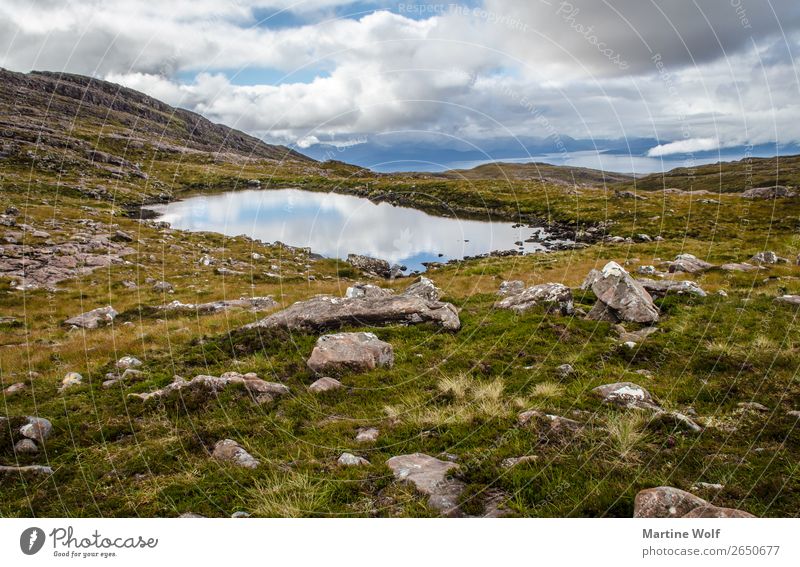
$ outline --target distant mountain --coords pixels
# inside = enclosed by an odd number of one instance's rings
[[[577,185],[589,185],[593,186],[634,181],[632,176],[587,168],[566,166],[557,166],[538,162],[530,163],[510,163],[496,162],[475,167],[471,169],[452,170],[439,174],[431,174],[431,175],[453,179],[464,179],[473,180],[482,179],[537,180],[556,184]]]

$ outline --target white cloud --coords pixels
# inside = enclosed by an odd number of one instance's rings
[[[714,138],[693,138],[695,139],[682,140],[656,146],[647,151],[648,157],[659,157],[676,154],[686,154],[696,152],[707,151],[719,149],[720,145],[718,140]]]

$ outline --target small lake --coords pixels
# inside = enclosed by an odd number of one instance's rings
[[[158,220],[169,222],[173,228],[192,231],[211,231],[231,236],[244,235],[270,243],[278,241],[296,247],[308,247],[313,252],[326,257],[344,259],[350,253],[367,255],[405,266],[409,272],[426,270],[422,262],[441,262],[498,251],[515,250],[531,253],[545,250],[552,243],[543,229],[515,225],[509,222],[495,222],[439,217],[415,209],[384,203],[375,203],[365,198],[347,195],[290,189],[257,189],[193,197],[167,204],[147,207],[158,214]]]

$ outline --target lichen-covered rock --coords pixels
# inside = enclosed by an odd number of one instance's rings
[[[264,381],[251,374],[244,375],[234,372],[228,372],[219,377],[207,375],[199,375],[188,381],[180,377],[176,377],[172,383],[161,389],[148,393],[142,393],[130,394],[129,397],[146,401],[155,399],[174,400],[182,396],[193,395],[205,399],[209,399],[231,385],[241,385],[254,396],[263,395],[276,396],[285,395],[290,392],[289,388],[283,384]]]
[[[670,273],[678,272],[695,273],[700,273],[714,268],[714,265],[708,262],[699,259],[695,256],[691,254],[679,254],[669,265],[668,269]]]
[[[606,384],[592,389],[592,393],[596,396],[601,398],[605,402],[625,407],[656,407],[655,402],[650,393],[644,388],[636,384],[629,382],[622,382],[618,383]]]
[[[755,518],[756,516],[741,510],[731,508],[719,507],[708,504],[706,505],[702,505],[694,508],[681,517],[686,518]]]
[[[422,453],[416,453],[405,455],[396,456],[387,460],[386,464],[392,471],[397,480],[412,483],[418,491],[427,496],[429,505],[443,514],[449,516],[456,516],[461,515],[459,508],[459,498],[465,487],[464,482],[447,478],[447,473],[459,466],[454,463],[437,459]]]
[[[381,288],[381,287],[371,284],[358,282],[347,288],[345,295],[345,298],[352,299],[371,297],[385,297],[393,295],[393,291]]]
[[[688,492],[672,487],[662,486],[641,491],[635,496],[633,517],[638,518],[675,518],[683,517],[695,508],[708,505],[708,502]]]
[[[518,314],[522,314],[538,306],[542,306],[549,312],[557,312],[563,315],[572,315],[574,311],[574,306],[572,292],[567,286],[557,283],[546,283],[529,287],[518,293],[507,296],[495,303],[495,308],[509,309]]]
[[[441,295],[441,290],[435,286],[434,282],[426,277],[422,276],[404,290],[403,295],[406,296],[415,296],[431,302],[438,302]]]
[[[271,297],[266,296],[264,297],[242,297],[238,299],[217,301],[197,304],[186,303],[176,300],[164,305],[157,307],[158,310],[175,313],[188,314],[196,314],[201,315],[219,313],[231,310],[240,309],[244,309],[254,312],[258,312],[273,308],[279,304]]]
[[[322,336],[318,339],[307,363],[310,369],[318,373],[341,373],[349,371],[360,372],[372,370],[378,367],[392,366],[394,362],[393,348],[390,344],[380,340],[373,333],[360,332],[356,333],[340,333]]]
[[[64,325],[87,329],[95,329],[101,326],[111,324],[119,313],[111,306],[107,306],[92,310],[70,318],[64,321]]]
[[[720,266],[720,270],[731,272],[731,271],[742,272],[750,272],[757,271],[762,268],[748,263],[725,263]]]
[[[123,370],[137,368],[142,366],[142,361],[132,356],[124,356],[117,361],[115,365],[117,369]]]
[[[707,293],[695,282],[688,280],[679,281],[671,280],[655,280],[642,278],[637,280],[642,286],[651,296],[660,298],[672,293],[680,295],[694,295],[700,297],[706,297]]]
[[[64,377],[61,382],[60,391],[63,391],[74,386],[82,384],[83,379],[82,375],[76,372],[68,372]]]
[[[240,467],[254,469],[258,467],[260,462],[251,455],[235,441],[230,439],[225,439],[217,442],[212,453],[213,458],[224,462],[228,462]]]
[[[767,200],[779,198],[788,198],[796,196],[796,192],[791,190],[784,186],[776,185],[777,186],[759,187],[749,189],[741,193],[741,197],[747,199],[760,199]]]
[[[649,293],[616,262],[608,262],[601,271],[590,273],[588,283],[597,298],[597,302],[586,317],[595,320],[606,320],[614,322],[625,321],[641,323],[656,323],[659,318],[659,313]]]
[[[505,297],[517,294],[521,292],[525,289],[525,285],[523,281],[519,280],[513,280],[509,281],[503,281],[500,286],[497,293],[500,297]]]
[[[387,261],[363,255],[353,254],[348,254],[347,259],[347,263],[363,272],[385,278],[389,278],[391,275],[391,269],[390,265]]]
[[[357,456],[347,452],[345,452],[338,458],[337,463],[341,466],[366,466],[370,465],[369,461],[363,457]]]
[[[788,259],[778,256],[775,252],[769,251],[762,251],[755,254],[749,261],[758,266],[779,264],[782,263],[788,263]]]

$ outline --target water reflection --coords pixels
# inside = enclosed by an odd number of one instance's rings
[[[540,242],[525,242],[535,235],[542,238],[547,235],[539,228],[513,227],[511,223],[490,222],[437,217],[418,210],[384,203],[374,203],[365,198],[329,193],[322,193],[291,189],[274,190],[250,190],[195,197],[167,204],[149,207],[159,214],[159,220],[167,221],[176,229],[199,231],[213,231],[233,236],[243,234],[267,242],[279,241],[293,246],[308,247],[314,252],[330,258],[346,258],[348,253],[364,254],[406,266],[410,270],[425,270],[421,262],[444,261],[482,254],[497,250],[523,249],[526,253],[545,249]]]

